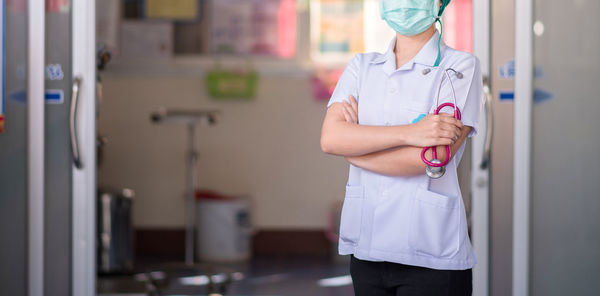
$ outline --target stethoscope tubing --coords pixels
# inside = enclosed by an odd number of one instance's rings
[[[447,102],[439,105],[439,98],[442,84],[443,84],[444,77],[441,78],[438,88],[436,99],[436,107],[433,113],[435,115],[439,115],[439,114],[443,108],[449,107],[454,109],[454,113],[453,115],[455,119],[460,120],[462,116],[461,112],[457,106],[456,101],[456,95],[454,86],[451,78],[447,71],[453,71],[460,78],[463,74],[451,68],[444,69],[444,75],[448,80],[452,89],[453,99],[453,103]],[[421,158],[424,163],[429,166],[438,168],[446,166],[449,162],[451,158],[451,152],[450,145],[445,145],[446,155],[445,159],[438,162],[433,162],[433,160],[437,160],[437,150],[435,146],[427,147],[423,148],[421,152]],[[429,160],[426,157],[426,152],[431,149],[432,150],[432,160]]]

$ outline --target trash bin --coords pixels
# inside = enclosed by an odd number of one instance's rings
[[[97,264],[99,273],[119,273],[131,271],[133,268],[133,234],[131,213],[134,191],[130,189],[124,189],[119,191],[108,189],[102,189],[98,191],[97,218]]]
[[[250,241],[251,229],[249,203],[247,198],[237,198],[227,197],[209,192],[196,194],[197,200],[197,253],[199,261],[218,262],[228,262],[243,261],[250,258]]]

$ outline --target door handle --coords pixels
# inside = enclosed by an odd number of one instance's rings
[[[491,150],[491,143],[493,135],[493,103],[490,85],[489,83],[489,79],[486,75],[483,79],[483,88],[485,99],[484,105],[486,114],[486,125],[485,134],[484,149],[480,167],[483,170],[488,169],[490,164]]]
[[[78,137],[77,130],[78,107],[80,99],[80,91],[82,83],[82,78],[77,75],[74,79],[72,89],[72,96],[70,109],[69,120],[70,137],[71,147],[74,164],[77,169],[82,169],[83,165]]]

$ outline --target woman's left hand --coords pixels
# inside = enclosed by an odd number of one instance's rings
[[[355,98],[351,95],[348,96],[348,101],[344,101],[343,104],[343,111],[346,122],[356,124],[358,124],[358,104]]]

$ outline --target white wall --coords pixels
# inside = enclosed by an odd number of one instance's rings
[[[223,118],[218,126],[198,129],[199,163],[199,186],[230,194],[249,194],[253,200],[253,222],[257,228],[324,228],[327,222],[327,214],[333,202],[342,200],[347,173],[347,166],[343,159],[322,154],[319,144],[320,128],[326,109],[325,103],[316,101],[312,98],[309,79],[297,77],[261,77],[257,97],[254,101],[214,101],[206,97],[203,76],[146,77],[104,74],[104,96],[100,108],[98,131],[109,138],[104,154],[104,162],[99,171],[99,185],[133,188],[136,192],[134,211],[134,225],[138,227],[180,227],[184,225],[184,206],[186,131],[183,126],[153,125],[148,116],[160,106],[183,108],[214,108],[222,110]]]

